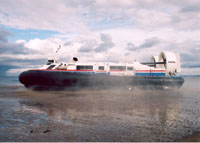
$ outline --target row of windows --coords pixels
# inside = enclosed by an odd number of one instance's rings
[[[129,71],[133,71],[133,67],[127,67],[128,72]]]
[[[110,70],[116,70],[125,71],[126,70],[126,66],[110,66]],[[133,67],[127,67],[128,72],[129,71],[133,71]]]
[[[110,66],[110,70],[116,70],[125,71],[126,70],[126,66]],[[82,66],[77,66],[77,70],[93,70],[93,66],[89,66],[83,65],[84,66],[80,65]],[[104,71],[104,66],[100,66],[99,65],[98,70],[103,71]],[[133,71],[133,67],[127,67],[128,72],[129,71]]]
[[[116,70],[125,71],[126,70],[126,66],[110,66],[110,70]]]
[[[77,70],[93,70],[93,66],[88,66],[82,65],[84,66],[77,66]]]

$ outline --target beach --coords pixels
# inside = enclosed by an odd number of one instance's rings
[[[97,141],[95,142],[104,141],[199,141],[200,121],[200,88],[199,90],[200,81],[200,77],[186,77],[185,82],[182,88],[177,90],[155,90],[127,89],[122,87],[108,90],[88,90],[66,91],[34,91],[27,89],[16,81],[17,84],[13,85],[9,83],[8,85],[2,83],[0,87],[0,141],[36,142],[41,141],[78,141]]]

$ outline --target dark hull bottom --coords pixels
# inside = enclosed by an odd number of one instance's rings
[[[74,72],[58,71],[26,71],[22,73],[21,73],[19,77],[20,82],[26,86],[24,87],[31,88],[32,88],[36,90],[53,90],[74,89],[81,89],[85,88],[100,89],[106,89],[118,87],[131,89],[134,88],[154,89],[158,89],[179,88],[183,85],[184,81],[185,80],[181,77],[154,77],[122,76],[114,76],[102,74],[87,74]]]

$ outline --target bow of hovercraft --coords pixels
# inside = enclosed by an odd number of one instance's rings
[[[28,88],[32,88],[34,89],[38,87],[46,86],[50,86],[51,84],[48,82],[50,81],[48,77],[45,76],[47,75],[40,73],[42,72],[31,70],[26,71],[22,72],[19,76],[19,80],[23,85],[24,83],[24,86]]]

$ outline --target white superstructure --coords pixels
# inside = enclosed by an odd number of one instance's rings
[[[72,62],[66,63],[58,63],[56,59],[52,58],[48,59],[48,60],[47,64],[41,67],[40,70],[62,70],[77,72],[91,73],[100,74],[108,74],[118,76],[131,76],[129,75],[136,76],[175,76],[180,72],[181,72],[180,62],[180,58],[178,54],[170,52],[162,52],[157,56],[153,56],[150,63],[141,63],[137,62],[127,63],[120,63],[100,62],[91,62],[83,63],[79,62],[77,58],[73,58]]]

